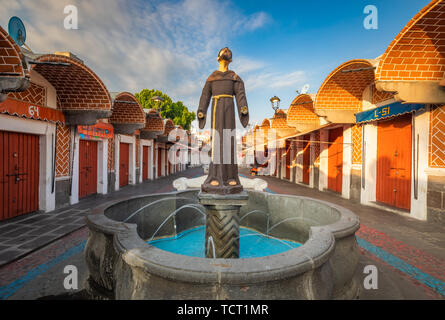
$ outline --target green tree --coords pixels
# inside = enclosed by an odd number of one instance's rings
[[[157,109],[160,113],[162,118],[168,118],[172,120],[176,125],[180,125],[183,129],[188,130],[190,129],[191,123],[196,117],[195,112],[190,112],[188,108],[184,105],[182,101],[173,102],[169,96],[158,90],[152,89],[144,89],[140,92],[135,94],[136,97],[139,101],[144,109]],[[163,97],[164,102],[156,102],[151,99],[155,96]]]

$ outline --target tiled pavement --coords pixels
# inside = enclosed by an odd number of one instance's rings
[[[305,196],[334,203],[352,211],[359,216],[361,226],[356,235],[362,256],[367,256],[385,266],[394,274],[400,274],[414,284],[416,288],[422,290],[431,298],[445,299],[445,226],[426,221],[421,221],[377,208],[363,205],[353,201],[343,198],[336,194],[328,192],[323,192],[301,185],[271,177],[259,176],[269,183],[269,192],[294,195]],[[240,173],[247,177],[249,173],[247,169],[241,169]],[[408,297],[412,294],[412,290],[405,290],[405,296]],[[416,295],[415,299],[420,299]]]
[[[365,266],[372,264],[378,266],[379,276],[379,290],[367,290],[361,288],[360,299],[444,299],[445,279],[445,231],[442,227],[426,222],[419,221],[371,207],[362,206],[330,193],[322,192],[271,177],[260,177],[269,182],[269,192],[302,195],[333,202],[353,210],[360,216],[361,228],[357,233],[361,253],[356,275],[359,280],[364,278],[363,270]],[[34,231],[24,228],[24,242],[30,236],[43,238],[42,243],[48,241],[52,242],[13,262],[0,267],[0,299],[31,299],[67,293],[63,286],[63,267],[68,264],[78,266],[80,281],[85,279],[87,271],[82,252],[89,230],[84,227],[67,235],[56,241],[46,237],[64,227],[56,224],[46,228],[46,224],[51,225],[52,220],[42,214],[41,227]],[[48,214],[53,218],[61,214],[68,226],[76,222],[67,220],[77,214],[83,216],[89,209],[112,200],[117,200],[121,197],[135,196],[144,194],[169,192],[173,190],[171,182],[179,176],[175,175],[135,186],[126,187],[120,191],[109,195],[85,199],[75,206]],[[180,176],[193,177],[203,174],[201,169],[192,169],[184,172]],[[12,248],[0,242],[0,250]],[[18,220],[9,220],[10,225],[20,224]],[[25,218],[31,222],[36,215],[29,215]],[[247,171],[242,169],[241,172],[247,175]],[[0,223],[0,231],[5,225]],[[14,229],[7,232],[12,232],[19,229]],[[37,236],[32,233],[42,233]]]
[[[28,214],[4,221],[0,222],[0,266],[4,265],[20,258],[68,234],[85,226],[85,215],[98,205],[108,201],[119,199],[121,197],[135,196],[158,192],[168,192],[172,191],[171,182],[180,176],[192,177],[203,173],[201,168],[193,168],[184,172],[175,174],[152,181],[148,181],[137,185],[125,187],[118,191],[105,195],[98,195],[90,197],[81,201],[76,205],[59,209],[51,212],[43,213],[39,212]]]
[[[56,240],[61,237],[82,227],[85,225],[84,219],[85,213],[89,210],[85,209],[82,210],[70,208],[67,208],[47,213],[35,213],[26,215],[7,221],[0,223],[0,266],[25,255],[47,244]]]

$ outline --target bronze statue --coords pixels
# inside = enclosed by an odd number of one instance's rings
[[[245,128],[249,121],[249,116],[244,84],[241,78],[232,70],[228,70],[228,66],[232,60],[232,53],[228,47],[219,50],[217,60],[219,63],[219,70],[213,72],[207,80],[203,89],[197,114],[198,114],[199,128],[202,129],[205,127],[207,110],[211,99],[213,99],[211,112],[212,144],[212,158],[209,167],[209,172],[208,177],[202,186],[202,192],[218,194],[233,194],[242,192],[243,190],[239,180],[235,151],[236,142],[234,137],[231,138],[231,146],[224,145],[223,140],[224,130],[233,130],[236,128],[235,123],[235,111],[233,98],[235,97],[237,104],[238,114],[241,123]],[[227,155],[224,156],[224,152],[230,152],[230,164],[223,161]],[[219,139],[219,143],[215,143],[215,139]],[[220,157],[215,160],[215,154]],[[220,152],[215,152],[217,147]]]

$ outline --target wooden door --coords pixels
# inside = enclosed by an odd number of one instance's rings
[[[377,173],[376,200],[383,203],[399,208],[409,210],[411,197],[411,168],[412,146],[412,116],[409,114],[392,120],[379,122],[377,136]]]
[[[82,198],[97,193],[97,141],[81,140],[79,142],[79,198]]]
[[[286,168],[286,170],[285,175],[286,179],[290,180],[291,164],[291,141],[287,140],[286,139],[285,151],[286,149],[286,154],[285,158],[286,164],[285,162]]]
[[[0,131],[0,221],[38,210],[39,198],[39,136],[28,134],[3,131]]]
[[[142,169],[142,175],[143,181],[147,180],[148,179],[149,167],[149,147],[147,146],[143,146],[142,152],[143,157],[142,162],[143,162]]]
[[[303,139],[306,142],[303,142],[303,155],[302,182],[305,184],[309,184],[310,170],[310,136],[304,136]]]
[[[127,143],[120,143],[119,160],[119,186],[121,187],[125,186],[129,184],[129,144]]]
[[[328,159],[328,189],[340,193],[342,192],[342,180],[343,158],[343,128],[342,127],[330,130],[329,131],[329,136]]]
[[[156,149],[158,150],[157,155],[157,174],[158,172],[157,176],[160,177],[162,176],[162,149],[160,148]]]

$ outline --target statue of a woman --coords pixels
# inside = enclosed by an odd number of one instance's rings
[[[232,52],[226,47],[219,51],[217,59],[219,63],[219,70],[213,72],[207,80],[203,89],[197,114],[200,129],[204,128],[207,116],[207,111],[211,99],[213,99],[211,113],[212,143],[212,158],[209,167],[209,172],[208,177],[202,186],[202,192],[218,194],[235,194],[243,191],[238,175],[238,170],[235,151],[236,147],[236,139],[233,130],[236,128],[235,123],[235,110],[233,98],[236,98],[238,114],[241,123],[245,128],[249,121],[249,116],[244,84],[240,77],[234,72],[228,69],[229,64],[232,60]],[[224,140],[224,135],[232,134],[230,140],[230,147]],[[224,152],[231,154],[224,156]],[[226,160],[230,158],[230,162]]]

